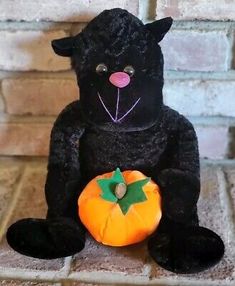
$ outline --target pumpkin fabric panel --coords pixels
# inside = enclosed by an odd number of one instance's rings
[[[151,180],[142,187],[143,192],[146,197],[146,201],[135,203],[133,203],[125,214],[123,212],[118,203],[105,200],[102,196],[102,190],[97,181],[101,179],[108,179],[113,176],[114,172],[111,172],[97,177],[90,181],[81,194],[78,201],[79,209],[79,215],[81,220],[90,233],[97,241],[109,246],[121,246],[133,244],[141,241],[154,232],[158,225],[161,218],[161,200],[158,186]],[[125,181],[128,185],[146,179],[145,175],[138,171],[124,171],[122,174]]]

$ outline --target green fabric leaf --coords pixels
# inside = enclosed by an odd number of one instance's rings
[[[118,199],[115,195],[115,188],[117,184],[122,183],[126,183],[121,172],[119,168],[117,168],[114,172],[111,178],[105,179],[97,179],[97,182],[102,191],[101,197],[105,200],[118,203],[124,215],[127,213],[131,205],[137,203],[143,202],[147,200],[147,198],[142,188],[146,184],[150,181],[150,178],[146,178],[127,185],[127,191],[123,198],[122,199]]]
[[[118,200],[118,203],[124,215],[127,213],[131,205],[136,203],[143,202],[147,200],[147,198],[142,188],[146,184],[150,181],[150,178],[145,178],[147,179],[140,180],[128,185],[127,188],[127,192],[125,196],[122,199]]]
[[[117,168],[113,174],[113,175],[111,178],[107,179],[97,179],[97,183],[98,183],[102,191],[102,193],[101,197],[105,200],[112,202],[117,202],[118,200],[114,193],[116,185],[120,183],[125,183],[125,181],[121,172],[119,168]]]

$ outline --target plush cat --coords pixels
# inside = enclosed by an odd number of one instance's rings
[[[149,255],[162,267],[177,273],[191,273],[201,271],[216,264],[224,254],[224,245],[219,236],[210,230],[199,226],[197,212],[197,204],[200,188],[198,143],[195,132],[191,123],[179,113],[164,105],[162,93],[163,83],[163,56],[159,44],[172,25],[172,18],[166,18],[144,25],[139,19],[124,10],[118,8],[104,11],[90,22],[83,31],[76,36],[54,40],[52,46],[56,54],[66,57],[71,57],[80,90],[80,100],[71,103],[59,115],[52,129],[47,179],[45,189],[48,211],[46,219],[23,219],[10,226],[7,233],[7,240],[11,247],[22,254],[43,259],[50,259],[72,255],[84,249],[86,229],[79,219],[77,200],[87,183],[98,175],[113,171],[119,167],[121,171],[130,170],[137,170],[149,177],[160,186],[162,201],[162,217],[159,227],[148,240]]]

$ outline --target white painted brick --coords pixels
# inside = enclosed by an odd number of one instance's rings
[[[173,30],[167,34],[163,40],[160,44],[162,46],[165,62],[165,70],[200,71],[228,71],[230,64],[228,60],[228,56],[230,52],[230,46],[226,31],[201,31]]]
[[[235,4],[234,0],[157,0],[157,17],[160,18],[171,16],[176,20],[190,20],[194,19],[207,20],[234,20],[235,16]]]
[[[56,55],[51,47],[51,40],[58,38],[66,37],[66,33],[63,31],[51,31],[47,32],[39,31],[0,31],[0,69],[5,70],[14,70],[25,71],[29,70],[46,71],[55,71],[66,70],[70,69],[70,61],[66,58],[60,57]]]
[[[166,80],[164,88],[164,102],[168,105],[185,115],[194,116],[235,116],[235,102],[234,98],[235,94],[235,81],[225,80],[218,81],[214,80],[210,80],[206,81],[202,80]]]
[[[111,1],[99,0],[39,0],[41,1],[34,0],[0,0],[0,20],[3,21],[9,20],[20,21],[22,20],[27,21],[44,21],[67,22],[84,22],[88,21],[104,10],[109,9],[115,8],[117,7],[127,9],[132,13],[136,15],[138,14],[138,0],[113,0]]]
[[[200,157],[202,158],[217,159],[223,159],[227,157],[229,145],[229,132],[228,127],[224,126],[196,126],[195,129],[198,137]]]

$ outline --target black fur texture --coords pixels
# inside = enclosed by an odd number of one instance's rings
[[[52,41],[53,50],[59,55],[71,57],[80,89],[80,101],[73,102],[62,111],[55,123],[51,135],[50,151],[47,180],[45,189],[48,206],[48,214],[46,219],[25,219],[15,223],[8,229],[7,238],[12,248],[25,255],[46,259],[71,255],[81,250],[85,243],[85,229],[78,218],[77,199],[86,184],[96,176],[115,169],[118,167],[122,170],[132,169],[141,171],[159,184],[161,188],[163,216],[159,227],[149,240],[148,245],[149,253],[158,264],[171,271],[178,273],[191,273],[201,271],[217,263],[224,254],[224,246],[222,241],[214,232],[198,226],[197,205],[200,189],[198,144],[195,132],[191,124],[186,118],[163,104],[162,92],[163,84],[163,56],[158,43],[171,27],[172,19],[167,18],[145,25],[138,19],[126,11],[119,8],[105,11],[91,21],[81,33],[74,37]],[[124,71],[126,66],[132,66],[134,71],[127,86],[119,89],[108,80],[111,74]],[[105,65],[104,71],[97,73],[96,69],[99,64]]]

